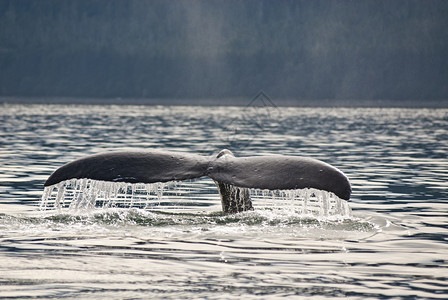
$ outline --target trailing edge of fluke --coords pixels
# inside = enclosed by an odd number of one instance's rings
[[[209,157],[193,154],[159,151],[150,151],[112,152],[87,156],[71,162],[60,167],[48,178],[44,185],[50,186],[66,180],[87,178],[94,180],[117,182],[140,183],[149,183],[175,181],[197,178],[207,176],[213,179],[218,187],[221,197],[223,210],[230,213],[243,211],[252,209],[248,188],[276,190],[287,190],[309,188],[313,188],[333,193],[341,199],[349,200],[351,193],[351,188],[348,178],[338,169],[328,164],[316,159],[302,157],[277,155],[269,156],[236,157],[228,150],[222,150],[217,156]]]

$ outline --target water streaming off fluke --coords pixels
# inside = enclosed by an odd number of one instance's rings
[[[204,188],[204,184],[193,182],[175,182],[143,184],[139,183],[134,184],[121,182],[110,182],[87,179],[71,179],[55,185],[45,187],[40,204],[41,210],[56,210],[67,209],[75,211],[99,208],[117,208],[166,209],[181,208],[187,206],[194,206],[199,210],[204,206],[219,205],[218,191],[215,195],[210,195],[210,189],[206,187],[202,194],[199,190]],[[292,209],[303,216],[324,217],[334,216],[345,217],[351,217],[351,210],[347,202],[339,198],[332,193],[315,189],[277,190],[270,190],[250,189],[250,196],[256,209]]]

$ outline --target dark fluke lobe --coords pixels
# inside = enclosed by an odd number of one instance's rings
[[[351,189],[349,181],[345,175],[338,169],[326,163],[315,159],[300,157],[275,155],[277,156],[238,157],[224,156],[222,158],[211,161],[210,164],[212,171],[207,175],[216,181],[231,184],[239,187],[263,189],[276,190],[312,188],[332,192],[340,198],[345,200],[349,200],[351,193]]]
[[[48,179],[44,185],[47,186],[53,185],[65,180],[87,178],[97,180],[117,182],[142,183],[148,183],[163,182],[183,180],[196,178],[204,176],[208,165],[208,159],[202,156],[190,154],[156,151],[139,152],[114,152],[92,155],[71,162],[57,169]]]

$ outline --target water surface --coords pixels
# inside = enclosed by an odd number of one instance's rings
[[[235,107],[199,107],[51,105],[1,105],[0,114],[0,297],[7,299],[30,297],[40,298],[207,298],[220,299],[239,298],[326,297],[415,299],[420,298],[445,298],[448,291],[448,212],[448,109],[294,108],[243,109]],[[351,215],[328,217],[303,213],[292,204],[267,198],[254,202],[256,210],[235,215],[222,215],[217,191],[210,179],[204,178],[181,184],[164,191],[164,201],[154,199],[152,207],[98,207],[86,210],[38,210],[44,181],[57,167],[76,158],[105,151],[155,149],[213,155],[223,148],[230,148],[237,156],[278,154],[308,156],[326,161],[344,171],[352,183]]]

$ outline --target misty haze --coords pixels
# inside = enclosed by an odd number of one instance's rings
[[[0,96],[138,98],[187,99],[191,99],[244,98],[245,103],[262,89],[274,99],[290,100],[293,106],[297,100],[448,100],[448,1],[384,1],[378,0],[356,1],[237,1],[233,0],[223,1],[56,1],[0,0]]]

